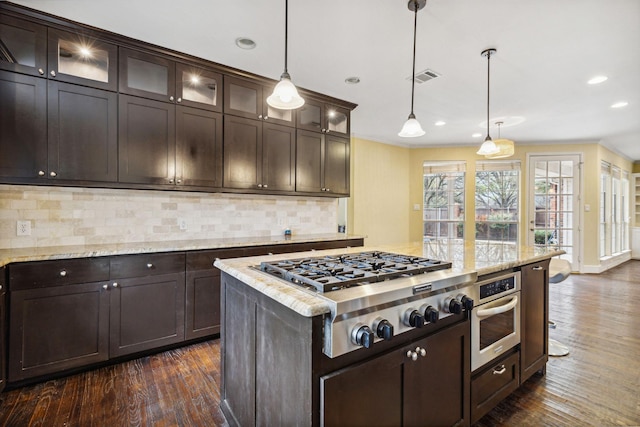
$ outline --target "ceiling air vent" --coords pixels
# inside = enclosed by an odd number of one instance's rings
[[[432,70],[428,69],[415,73],[415,83],[421,84],[433,79],[440,77],[441,75]],[[410,75],[407,79],[407,80],[411,80],[411,76]]]

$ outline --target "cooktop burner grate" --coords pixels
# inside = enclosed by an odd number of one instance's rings
[[[295,259],[261,263],[259,267],[262,271],[290,282],[323,293],[364,284],[368,284],[450,268],[452,263],[424,258],[377,251],[359,253]]]

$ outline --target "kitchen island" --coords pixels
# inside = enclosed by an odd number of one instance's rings
[[[492,247],[460,244],[456,247],[420,243],[391,247],[368,247],[215,261],[222,272],[222,408],[231,425],[417,425],[421,424],[454,425],[469,425],[534,373],[544,373],[547,357],[548,261],[562,251],[520,247]],[[430,278],[442,274],[458,276],[473,273],[481,282],[516,271],[522,288],[522,309],[516,313],[522,321],[521,343],[494,361],[471,371],[471,307],[457,311],[440,310],[440,319],[427,320],[419,327],[409,328],[401,322],[391,325],[389,336],[377,335],[370,346],[359,341],[360,348],[329,357],[326,332],[342,319],[332,319],[336,308],[326,297],[267,275],[255,267],[262,263],[297,258],[354,254],[364,251],[385,251],[430,258],[448,251],[452,261],[451,268],[443,272],[426,273]],[[508,373],[502,383],[486,383],[486,372],[496,367]],[[359,315],[372,308],[361,308],[359,314],[345,313],[342,318]],[[394,322],[386,306],[381,313]],[[371,327],[379,333],[382,320]]]

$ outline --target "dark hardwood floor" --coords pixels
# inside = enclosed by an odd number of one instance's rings
[[[572,349],[567,357],[549,359],[546,376],[534,376],[477,423],[475,427],[496,426],[640,426],[640,261],[631,261],[600,275],[573,275],[560,284],[551,284],[550,313],[558,327],[549,334]],[[0,393],[0,426],[220,426],[227,425],[218,407],[220,377],[219,373],[220,349],[218,339],[55,380]]]

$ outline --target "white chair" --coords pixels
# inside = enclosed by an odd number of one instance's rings
[[[553,258],[550,260],[549,273],[549,283],[558,283],[564,281],[571,273],[571,265],[569,261],[557,258]],[[555,356],[557,357],[569,355],[569,348],[555,339],[549,338],[548,343],[548,350],[549,356]],[[550,320],[548,326],[552,329],[556,329],[556,324]]]

